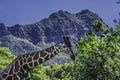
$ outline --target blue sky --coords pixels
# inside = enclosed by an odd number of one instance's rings
[[[120,10],[120,5],[119,5],[115,3],[119,0],[0,0],[0,22],[3,22],[5,25],[10,26],[17,24],[22,24],[22,25],[26,24],[30,24],[40,20],[47,17],[52,13],[62,9],[62,10],[72,12],[70,13],[75,13],[79,12],[84,9],[88,9],[95,13],[97,13],[105,22],[111,26],[114,26],[113,19],[118,17],[118,13]]]

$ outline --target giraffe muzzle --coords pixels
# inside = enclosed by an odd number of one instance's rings
[[[70,48],[71,51],[70,56],[72,60],[75,60],[75,52],[73,47]]]

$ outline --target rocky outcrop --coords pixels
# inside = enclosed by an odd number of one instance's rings
[[[7,28],[8,27],[4,27],[6,26],[2,23],[0,23],[0,37],[7,35],[11,34],[10,33]]]
[[[62,36],[67,35],[68,35],[74,38],[74,39],[78,39],[79,37],[84,36],[86,32],[92,28],[91,26],[94,21],[97,20],[103,20],[100,18],[94,13],[86,9],[87,10],[84,10],[80,12],[75,14],[60,10],[59,11],[52,14],[47,18],[43,19],[42,20],[32,24],[26,25],[22,25],[16,24],[15,26],[9,27],[6,28],[4,25],[0,26],[0,28],[2,28],[0,32],[1,32],[0,36],[4,36],[10,34],[18,38],[26,39],[33,43],[34,44],[36,44],[40,42],[47,42],[45,43],[53,42],[57,42],[61,41],[62,37]]]

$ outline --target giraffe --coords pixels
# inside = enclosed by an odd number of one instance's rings
[[[64,41],[64,43],[62,42],[60,43],[50,47],[43,50],[31,53],[19,55],[15,58],[17,59],[14,59],[12,63],[7,66],[4,70],[0,71],[0,80],[23,80],[27,74],[29,70],[30,70],[36,66],[48,60],[56,55],[61,52],[66,52],[64,53],[69,54],[72,59],[75,60],[75,57],[73,47],[70,42],[68,37],[63,37]]]

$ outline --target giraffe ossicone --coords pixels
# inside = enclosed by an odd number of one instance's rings
[[[13,62],[7,66],[4,70],[0,71],[0,80],[24,80],[22,79],[26,78],[26,74],[29,73],[27,72],[36,66],[48,60],[56,55],[61,52],[66,52],[64,53],[69,54],[72,59],[75,60],[75,56],[73,47],[71,43],[70,42],[68,37],[63,37],[64,41],[64,43],[61,42],[61,43],[55,45],[41,51],[39,51],[27,54],[23,54],[18,56],[17,57],[14,61],[13,59]]]

